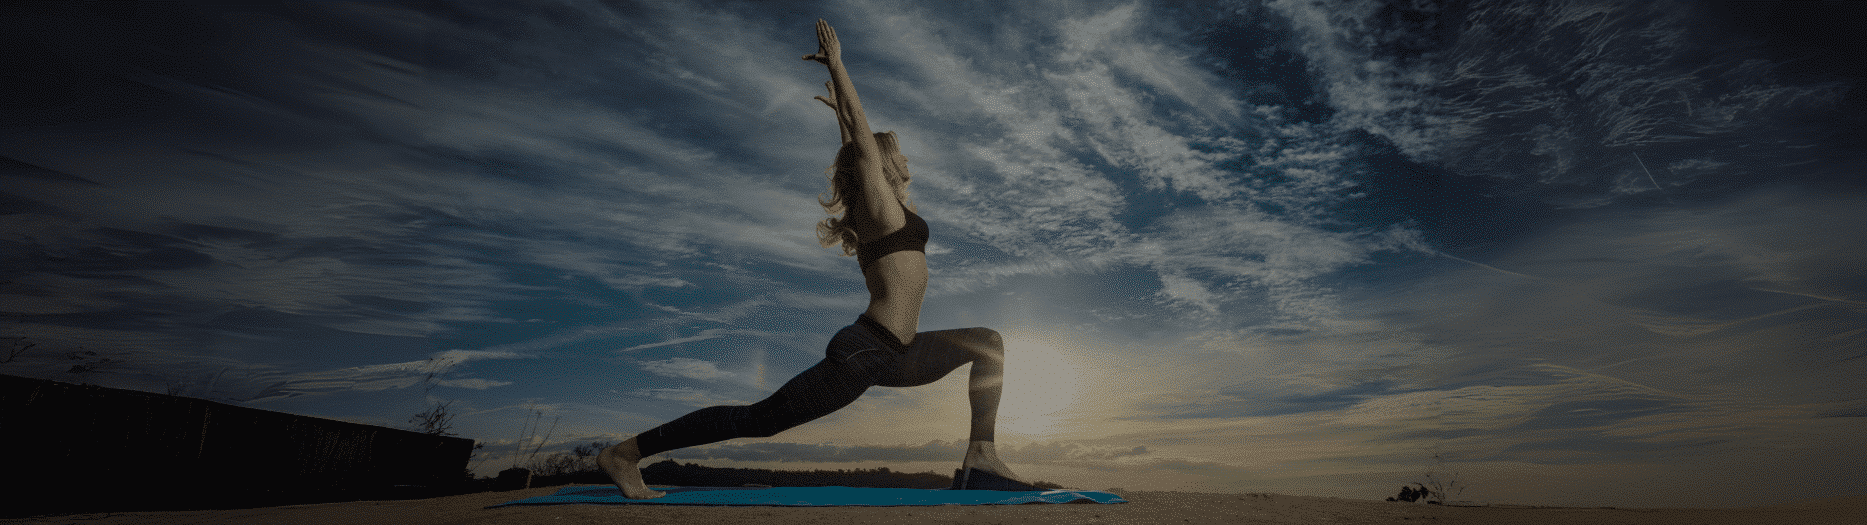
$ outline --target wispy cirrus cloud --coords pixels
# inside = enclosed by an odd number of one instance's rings
[[[1312,279],[1363,260],[1367,254],[1398,247],[1377,230],[1344,234],[1323,230],[1317,218],[1342,201],[1353,184],[1344,175],[1350,147],[1316,127],[1237,118],[1247,110],[1228,82],[1199,63],[1196,50],[1167,37],[1177,31],[1153,7],[1139,2],[1096,7],[1051,5],[1039,9],[1063,13],[1052,24],[1016,31],[993,25],[935,31],[924,20],[953,14],[886,3],[870,3],[874,18],[849,21],[851,40],[877,34],[897,35],[890,46],[858,46],[850,66],[903,72],[867,84],[865,102],[880,128],[900,131],[917,177],[918,197],[943,239],[955,239],[953,252],[935,257],[935,294],[969,293],[1016,276],[1088,276],[1134,266],[1160,275],[1161,304],[1185,306],[1208,315],[1273,288],[1291,317],[1329,315],[1312,298],[1329,294]],[[1157,201],[1188,198],[1206,206],[1155,208]],[[1005,48],[1029,50],[1000,60],[962,60],[953,57],[1004,55]],[[992,16],[1009,19],[1031,14],[1014,10]],[[1237,242],[1275,237],[1281,244]],[[1327,258],[1291,255],[1347,252]],[[1214,232],[1210,222],[1236,227]],[[996,133],[964,132],[982,126]],[[1167,246],[1162,239],[1190,238]]]
[[[669,377],[679,377],[703,380],[711,380],[732,377],[736,374],[718,369],[717,363],[701,360],[677,357],[665,360],[655,361],[641,361],[637,363],[642,369],[654,374]]]
[[[433,381],[436,385],[479,390],[509,385],[513,382],[475,378],[447,377],[468,363],[476,361],[536,358],[537,356],[512,352],[473,350],[450,350],[436,353],[426,360],[364,366],[305,373],[279,373],[276,381],[245,401],[262,401],[274,398],[286,398],[308,395],[407,388]]]
[[[625,352],[667,346],[678,345],[687,343],[707,340],[719,337],[727,333],[726,329],[708,329],[700,332],[692,336],[681,337],[624,348],[617,351]]]
[[[1287,20],[1318,87],[1335,111],[1331,122],[1344,129],[1360,129],[1383,138],[1417,161],[1446,166],[1465,174],[1524,180],[1563,189],[1546,197],[1555,205],[1589,208],[1639,195],[1672,193],[1685,186],[1732,186],[1690,167],[1700,162],[1738,163],[1758,169],[1775,169],[1807,157],[1782,148],[1730,154],[1749,144],[1812,145],[1811,134],[1781,129],[1770,122],[1799,121],[1835,107],[1851,88],[1844,82],[1790,83],[1743,35],[1705,29],[1730,24],[1689,6],[1665,1],[1633,8],[1603,2],[1560,2],[1528,6],[1484,1],[1460,8],[1430,4],[1399,6],[1372,0],[1324,2],[1271,1],[1261,7]]]
[[[630,392],[630,395],[665,401],[669,401],[692,407],[703,407],[725,405],[742,405],[747,403],[743,401],[721,397],[709,391],[690,387],[681,387],[677,388],[662,388],[640,389]]]

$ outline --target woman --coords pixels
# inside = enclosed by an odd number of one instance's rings
[[[972,363],[968,391],[971,408],[971,428],[968,446],[961,468],[955,472],[954,489],[1041,490],[1023,482],[997,457],[994,444],[995,419],[1002,389],[1004,346],[995,330],[976,328],[917,333],[919,313],[928,278],[924,248],[928,238],[927,226],[906,198],[910,175],[893,133],[871,133],[854,88],[840,58],[840,44],[828,23],[818,20],[819,52],[803,57],[829,67],[831,97],[815,97],[835,109],[843,141],[832,170],[829,201],[819,201],[829,213],[845,212],[841,218],[829,218],[818,225],[820,241],[827,248],[841,243],[845,255],[855,254],[872,298],[866,311],[831,339],[823,360],[791,380],[768,398],[749,406],[720,406],[703,408],[602,451],[597,462],[629,499],[658,498],[666,493],[647,488],[637,466],[642,458],[673,449],[702,445],[739,437],[767,437],[838,410],[856,400],[869,386],[908,387],[932,383],[965,363]]]

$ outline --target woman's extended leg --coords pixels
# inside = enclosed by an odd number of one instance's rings
[[[1005,350],[1002,338],[996,331],[986,328],[968,328],[917,333],[905,360],[890,373],[883,375],[877,385],[893,387],[908,387],[924,385],[938,380],[963,364],[972,363],[968,384],[968,395],[971,411],[969,442],[961,470],[974,469],[1015,481],[1020,480],[997,456],[995,446],[995,430],[997,414],[1003,388]]]
[[[640,459],[665,451],[707,444],[739,437],[769,437],[785,430],[826,415],[852,403],[877,381],[879,372],[870,358],[840,358],[832,356],[825,359],[792,379],[766,399],[749,406],[717,406],[700,409],[604,450],[598,457],[599,465],[625,495],[633,500],[660,497],[665,493],[649,489],[642,480],[638,466]]]

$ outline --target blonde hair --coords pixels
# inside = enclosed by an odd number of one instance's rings
[[[819,203],[831,217],[822,220],[816,226],[819,242],[825,248],[841,245],[842,256],[853,256],[860,241],[853,227],[847,224],[848,199],[857,198],[863,189],[861,175],[856,168],[859,155],[854,141],[842,145],[832,166],[826,170],[831,184],[829,190],[819,196]],[[893,132],[874,133],[883,161],[883,172],[897,198],[910,210],[914,209],[907,187],[911,182],[911,175],[906,166],[906,157],[900,154],[898,140]]]

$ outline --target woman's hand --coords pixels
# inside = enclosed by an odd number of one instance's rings
[[[831,108],[839,112],[839,120],[840,118],[840,110],[836,105],[836,101],[832,98],[823,96],[816,96],[815,99],[823,102]],[[829,81],[825,82],[826,87],[830,92],[832,97],[834,96],[834,90],[833,83]]]
[[[841,108],[836,105],[837,100],[834,100],[835,92],[833,81],[825,81],[826,88],[832,94],[828,97],[822,96],[813,97],[824,103],[836,112],[841,139],[840,143],[848,143],[851,139],[850,125],[845,116]]]
[[[833,29],[826,21],[820,19],[817,24],[817,32],[819,43],[819,51],[815,54],[802,56],[806,60],[813,60],[827,65],[840,61],[840,44]]]

